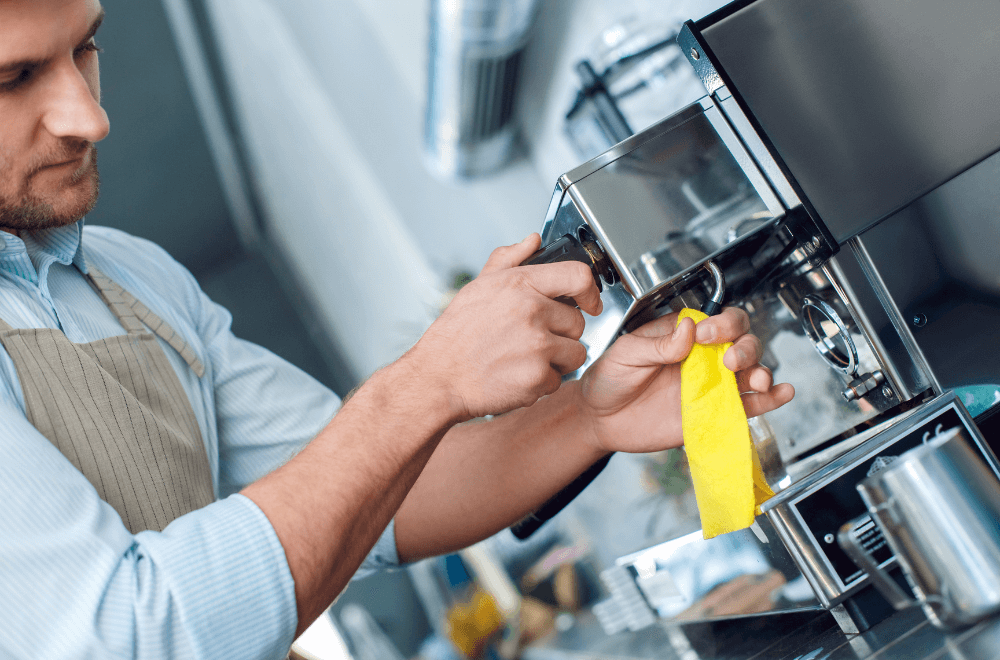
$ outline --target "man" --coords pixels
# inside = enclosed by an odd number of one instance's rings
[[[103,13],[98,0],[0,0],[0,375],[0,658],[124,657],[281,658],[295,636],[323,612],[365,561],[368,568],[447,552],[485,538],[521,518],[610,451],[650,451],[681,445],[678,367],[694,342],[735,342],[724,363],[737,373],[748,415],[760,414],[791,400],[791,386],[772,386],[770,372],[757,364],[761,349],[742,312],[732,309],[697,326],[668,316],[622,338],[578,381],[560,385],[560,377],[584,363],[582,313],[553,299],[570,295],[589,315],[600,312],[600,298],[588,270],[579,264],[515,267],[540,245],[537,235],[493,253],[478,279],[465,287],[419,342],[398,361],[373,375],[339,410],[336,397],[293,367],[230,334],[228,314],[207,299],[186,271],[150,243],[105,228],[83,228],[82,219],[97,200],[96,143],[108,134],[108,120],[100,105],[96,35]]]

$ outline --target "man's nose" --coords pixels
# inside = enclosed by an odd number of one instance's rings
[[[58,138],[72,138],[85,140],[92,143],[100,141],[108,135],[110,128],[109,121],[106,113],[99,103],[99,80],[89,81],[74,64],[68,63],[54,71],[42,121],[45,128],[49,133]]]

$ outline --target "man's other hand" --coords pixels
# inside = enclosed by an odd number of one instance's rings
[[[772,372],[758,363],[764,348],[759,339],[749,333],[749,318],[742,309],[726,307],[722,313],[696,324],[689,318],[677,325],[677,313],[657,319],[618,339],[582,377],[582,396],[593,418],[594,439],[605,451],[645,452],[661,450],[682,445],[680,389],[680,363],[689,353],[695,341],[702,344],[734,343],[723,356],[723,364],[736,373],[736,379],[747,416],[753,417],[777,408],[791,400],[795,391],[790,384],[773,385]]]
[[[602,302],[591,270],[580,262],[565,262],[518,267],[540,247],[540,236],[533,234],[520,243],[495,250],[478,277],[461,289],[448,307],[405,358],[418,367],[420,376],[446,393],[455,421],[462,421],[489,414],[498,414],[530,405],[559,388],[562,376],[581,367],[586,359],[586,349],[579,341],[585,326],[583,312],[596,316],[602,309]],[[559,297],[572,298],[580,309],[555,301]]]

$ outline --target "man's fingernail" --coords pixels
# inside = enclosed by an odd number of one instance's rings
[[[712,326],[701,323],[696,326],[696,339],[699,343],[710,342],[715,338],[715,332]]]

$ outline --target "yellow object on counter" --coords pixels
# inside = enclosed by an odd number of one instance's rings
[[[447,627],[449,637],[465,658],[476,658],[480,656],[492,637],[501,629],[503,622],[501,613],[494,600],[485,592],[476,587],[469,602],[456,604],[447,612]]]
[[[746,416],[739,393],[734,373],[723,365],[723,355],[732,343],[705,345],[696,343],[681,366],[682,430],[705,539],[748,527],[752,524],[761,504],[774,495],[764,478],[756,451],[751,440]],[[683,318],[690,318],[696,323],[708,318],[705,313],[685,308],[678,316],[678,325]]]

